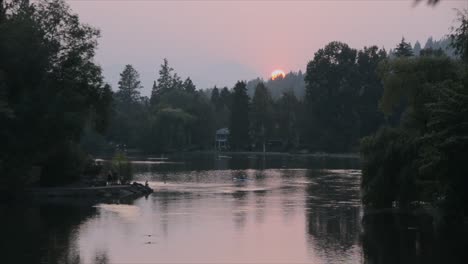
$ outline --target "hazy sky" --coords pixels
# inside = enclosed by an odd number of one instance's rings
[[[310,0],[252,0],[185,1],[177,0],[168,1],[154,0],[139,1],[133,0],[68,0],[73,10],[80,15],[83,22],[93,25],[101,29],[102,35],[96,61],[103,67],[106,79],[116,89],[119,75],[125,64],[132,64],[140,72],[142,83],[145,87],[142,93],[148,95],[163,58],[168,58],[170,64],[183,78],[190,76],[198,88],[207,88],[215,85],[232,87],[236,80],[246,80],[258,77],[267,78],[274,69],[280,68],[286,71],[304,70],[316,51],[330,41],[337,40],[345,42],[355,49],[374,44],[387,49],[392,48],[404,37],[412,43],[419,39],[423,46],[429,36],[439,39],[449,32],[449,28],[454,25],[455,13],[454,8],[468,8],[468,0],[444,0],[434,8],[422,3],[414,6],[412,0],[363,0],[359,1],[347,0],[334,1]]]

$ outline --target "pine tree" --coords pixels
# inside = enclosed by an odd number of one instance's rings
[[[140,98],[140,93],[139,89],[143,88],[139,79],[140,77],[138,72],[134,69],[132,65],[126,65],[123,71],[120,75],[120,81],[118,82],[119,88],[118,92],[116,93],[116,97],[123,102],[128,104],[130,103],[137,102]]]
[[[406,42],[404,36],[401,41],[397,46],[395,49],[394,53],[396,57],[410,57],[414,55],[413,52],[412,48],[410,43]]]
[[[225,87],[221,90],[220,94],[220,98],[221,104],[225,106],[229,109],[231,109],[232,94],[227,87]]]
[[[292,90],[283,93],[283,94],[279,99],[277,103],[277,113],[279,136],[282,138],[285,149],[288,149],[292,147],[297,146],[299,138],[298,124],[299,118],[299,113],[301,106],[301,102],[297,98]]]
[[[193,93],[196,91],[196,86],[195,86],[190,78],[189,76],[188,79],[187,77],[183,84],[183,87],[186,92]]]
[[[263,144],[263,149],[265,152],[265,144],[272,132],[273,128],[273,102],[270,94],[266,86],[261,82],[257,84],[252,102],[252,130],[256,143]]]
[[[174,87],[174,79],[176,79],[172,76],[172,72],[175,70],[169,66],[168,62],[169,61],[165,58],[164,57],[163,64],[161,64],[161,68],[159,71],[159,78],[154,82],[152,90],[151,99],[151,104],[155,105],[157,101],[157,97],[159,96],[166,91],[169,90]]]
[[[235,86],[234,89],[232,101],[232,108],[230,120],[230,134],[229,141],[232,149],[237,150],[245,149],[249,147],[249,98],[247,94],[246,83],[242,81],[238,81]]]
[[[174,89],[182,90],[184,86],[184,84],[180,77],[177,73],[175,73],[172,78],[171,88]]]
[[[215,86],[212,91],[211,94],[210,100],[213,105],[215,106],[216,110],[219,110],[220,100],[220,96],[219,89]]]
[[[424,48],[425,49],[430,49],[434,48],[434,44],[433,37],[429,37],[426,42]]]

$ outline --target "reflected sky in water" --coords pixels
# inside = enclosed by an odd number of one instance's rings
[[[111,204],[47,204],[25,205],[26,209],[16,206],[1,206],[2,220],[2,248],[6,250],[2,257],[9,263],[228,263],[397,263],[384,260],[410,260],[414,263],[420,263],[421,248],[430,248],[421,236],[404,236],[408,229],[401,220],[394,221],[374,219],[365,223],[366,231],[363,227],[359,185],[360,179],[359,162],[348,158],[338,159],[329,158],[255,157],[242,155],[229,158],[207,157],[172,157],[166,162],[141,162],[149,159],[142,159],[134,163],[135,180],[148,181],[155,190],[155,194],[132,201],[117,201]],[[397,249],[402,237],[405,245],[419,245],[404,251]],[[431,237],[429,245],[433,245],[436,240]]]
[[[130,205],[97,205],[97,214],[80,227],[77,243],[83,263],[92,263],[97,251],[106,252],[109,262],[168,263],[223,263],[255,262],[264,263],[342,263],[343,259],[350,263],[360,263],[362,254],[358,245],[359,225],[359,173],[352,170],[333,171],[323,170],[319,171],[278,169],[250,170],[230,170],[178,172],[161,174],[156,171],[150,179],[151,186],[156,189],[156,193],[146,198],[139,199]],[[335,192],[342,192],[338,196]]]

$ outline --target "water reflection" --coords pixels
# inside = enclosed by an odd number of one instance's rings
[[[143,157],[132,157],[135,163],[133,165],[135,171],[139,174],[145,174],[149,177],[155,171],[172,173],[178,171],[195,171],[228,170],[238,170],[253,169],[257,170],[274,169],[291,169],[295,168],[302,169],[306,168],[311,169],[354,169],[359,168],[360,164],[358,159],[350,157],[331,157],[325,156],[321,157],[303,156],[297,156],[284,154],[272,155],[250,154],[238,154],[234,153],[226,154],[209,154],[197,153],[195,154],[175,154],[170,156],[168,160],[158,161],[157,164],[141,162],[142,161],[152,161],[151,158]]]
[[[1,248],[6,249],[2,255],[2,263],[195,263],[444,263],[457,263],[464,251],[463,232],[452,233],[442,230],[434,231],[432,218],[391,215],[367,215],[361,224],[362,214],[360,200],[358,160],[338,159],[335,163],[327,158],[311,159],[305,156],[295,159],[290,156],[236,156],[230,157],[180,157],[167,163],[135,163],[136,179],[142,181],[148,180],[157,191],[150,196],[129,202],[120,201],[110,204],[98,204],[94,206],[48,205],[33,205],[13,207],[0,207]]]
[[[80,263],[80,255],[76,243],[77,235],[76,230],[85,220],[90,218],[96,213],[96,209],[89,206],[35,205],[5,206],[0,206],[0,229],[1,231],[0,248],[2,248],[1,263]]]
[[[427,215],[411,215],[399,213],[380,213],[374,214],[372,212],[364,217],[363,222],[364,231],[362,241],[366,263],[372,264],[403,263],[463,263],[467,259],[466,242],[466,230],[459,226],[455,226],[435,228],[431,217]]]
[[[308,185],[305,193],[308,206],[306,210],[308,239],[310,250],[315,252],[326,259],[326,263],[360,263],[360,249],[358,249],[360,229],[359,178],[355,171],[344,171],[340,172],[328,171],[309,171],[308,177],[313,183]]]

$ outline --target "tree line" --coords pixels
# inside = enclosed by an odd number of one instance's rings
[[[395,121],[383,126],[376,132],[361,141],[361,154],[363,161],[363,174],[362,179],[363,201],[366,206],[374,208],[395,208],[408,209],[414,206],[428,203],[443,209],[449,221],[461,221],[459,216],[467,213],[468,197],[466,191],[468,184],[467,176],[468,121],[468,17],[466,11],[458,13],[459,25],[450,35],[451,45],[458,59],[451,58],[440,52],[428,52],[423,56],[415,57],[405,44],[400,45],[396,51],[397,58],[384,61],[380,66],[380,76],[384,89],[379,105],[387,119]]]
[[[377,67],[381,61],[387,58],[386,52],[374,46],[358,51],[341,42],[333,42],[317,52],[314,58],[308,65],[306,73],[291,73],[282,78],[266,81],[259,79],[250,82],[238,81],[233,88],[213,88],[208,91],[197,90],[190,78],[182,79],[169,64],[167,58],[163,61],[149,98],[140,95],[141,86],[138,73],[132,65],[126,65],[121,74],[118,89],[113,96],[113,105],[110,126],[106,134],[100,138],[104,142],[113,142],[131,149],[137,149],[150,153],[199,149],[213,149],[215,130],[226,127],[230,130],[229,143],[231,150],[293,151],[299,150],[339,152],[358,151],[359,138],[373,133],[385,120],[378,108],[378,102],[383,90],[377,74]],[[290,84],[290,89],[284,88],[279,96],[274,97],[268,85],[274,85],[280,83]],[[297,97],[293,87],[300,87],[298,77],[304,79],[305,97]],[[100,146],[94,143],[87,145]]]

